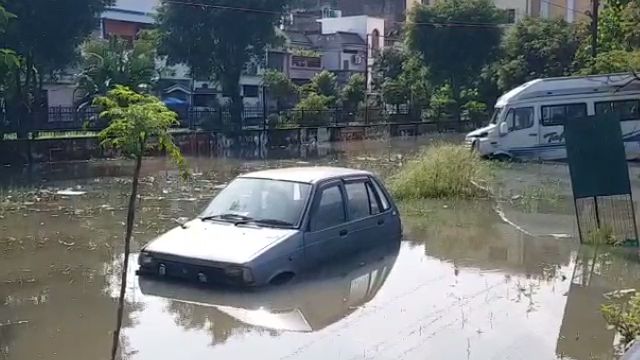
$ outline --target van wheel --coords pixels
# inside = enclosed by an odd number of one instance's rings
[[[294,278],[295,274],[292,272],[285,272],[279,274],[270,280],[269,284],[272,285],[276,286],[280,286],[285,284],[289,282]]]

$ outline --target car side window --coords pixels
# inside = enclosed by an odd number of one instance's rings
[[[369,198],[370,212],[371,215],[376,215],[382,212],[381,208],[382,208],[379,198],[377,195],[375,190],[370,182],[366,182],[367,193]]]
[[[342,224],[346,221],[343,198],[338,184],[321,190],[320,199],[317,206],[310,219],[310,231],[318,231]]]
[[[345,185],[348,200],[349,220],[358,220],[370,216],[371,211],[368,192],[365,182],[353,182]]]
[[[381,205],[380,211],[383,212],[389,209],[390,207],[390,203],[385,194],[380,187],[377,182],[372,180],[372,183],[374,187],[375,192],[378,196],[378,198],[380,201],[380,207]]]

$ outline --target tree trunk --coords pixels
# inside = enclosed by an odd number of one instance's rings
[[[136,165],[133,177],[132,189],[129,200],[125,239],[124,260],[121,277],[121,283],[117,314],[117,322],[113,337],[111,360],[115,360],[117,355],[121,328],[123,320],[124,303],[126,291],[130,249],[130,242],[134,224],[135,216],[135,210],[138,188],[139,177],[142,161],[142,153],[136,159]]]
[[[239,84],[242,71],[242,66],[236,69],[227,70],[222,80],[223,92],[229,95],[230,99],[229,109],[231,120],[231,129],[234,135],[235,136],[239,136],[242,128],[242,122],[243,102],[242,97],[240,94],[240,86]]]

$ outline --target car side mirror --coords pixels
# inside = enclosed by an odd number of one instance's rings
[[[505,122],[501,122],[499,126],[499,132],[500,136],[504,136],[508,134],[509,133],[508,124]]]

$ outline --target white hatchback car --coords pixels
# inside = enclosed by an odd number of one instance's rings
[[[139,273],[196,280],[202,283],[219,283],[244,286],[255,286],[286,281],[305,269],[346,254],[373,247],[383,241],[400,241],[402,234],[402,226],[398,211],[389,194],[375,176],[366,171],[329,167],[302,167],[268,170],[241,175],[231,182],[213,199],[200,217],[170,231],[146,245],[139,256]]]

